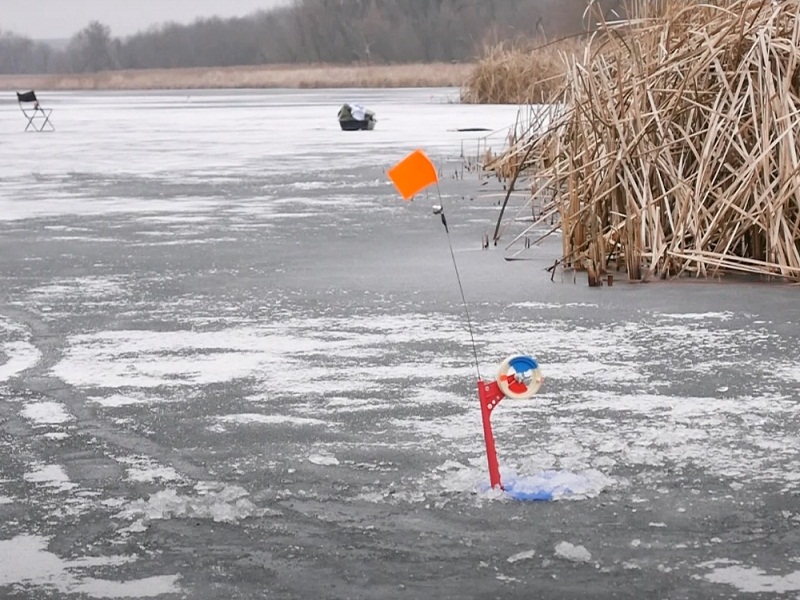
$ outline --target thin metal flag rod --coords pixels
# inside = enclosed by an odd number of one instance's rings
[[[448,244],[461,296],[472,346],[478,380],[482,380],[480,372],[479,363],[476,344],[469,311],[454,252],[444,211],[443,202],[439,186],[438,179],[436,185],[437,193],[439,201],[439,206],[434,209],[434,214],[440,214],[442,223],[446,232]]]

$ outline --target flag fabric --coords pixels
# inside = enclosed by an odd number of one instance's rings
[[[436,169],[433,163],[422,150],[418,149],[411,153],[398,163],[388,170],[388,175],[405,201],[409,200],[425,188],[438,181]]]

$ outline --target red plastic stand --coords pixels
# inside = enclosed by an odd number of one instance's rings
[[[501,482],[499,467],[491,424],[490,418],[493,410],[505,396],[495,380],[487,383],[482,380],[477,380],[477,386],[482,418],[491,487],[503,489]]]

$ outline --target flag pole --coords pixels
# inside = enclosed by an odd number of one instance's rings
[[[434,208],[434,214],[439,214],[446,233],[449,248],[452,261],[454,268],[468,327],[478,380],[480,381],[481,377],[476,344],[469,311],[455,256],[444,210],[443,202],[439,185],[437,179],[436,184],[437,193],[439,201],[439,205]]]

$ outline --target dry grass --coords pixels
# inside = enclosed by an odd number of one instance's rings
[[[164,89],[223,89],[246,88],[335,88],[352,87],[375,88],[412,87],[460,87],[474,68],[473,64],[440,64],[367,65],[346,66],[332,65],[312,65],[306,66],[288,65],[216,68],[129,70],[84,74],[0,76],[0,90],[141,90]]]
[[[578,39],[569,39],[542,46],[500,44],[485,48],[482,58],[467,79],[462,89],[461,98],[464,103],[495,103],[530,104],[547,102],[555,93],[563,88],[568,65],[571,59],[585,50],[586,42]]]
[[[541,185],[553,190],[553,200],[541,216],[540,223],[557,214],[563,234],[563,264],[589,271],[590,282],[609,269],[624,269],[632,280],[688,274],[704,277],[736,272],[800,281],[800,0],[720,0],[706,4],[664,0],[657,15],[652,13],[624,25],[606,24],[606,35],[596,37],[592,61],[574,61],[567,77],[562,113],[544,134],[531,135],[518,143],[508,156],[526,156],[521,169],[541,175]]]

